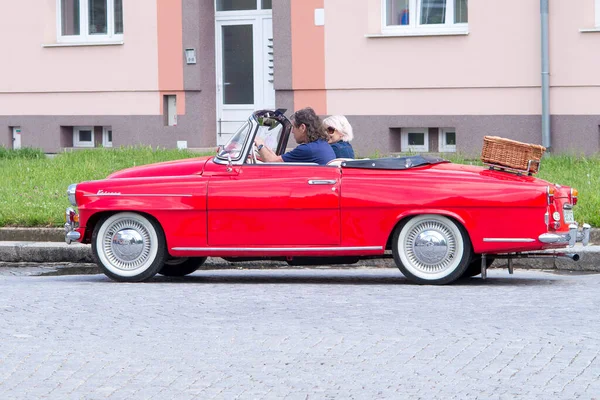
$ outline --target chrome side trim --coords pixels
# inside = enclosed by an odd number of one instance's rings
[[[484,238],[483,241],[486,242],[500,242],[519,243],[524,243],[535,242],[535,239],[527,238]]]
[[[194,195],[188,194],[132,194],[134,193],[122,194],[102,193],[100,194],[87,194],[83,197],[191,197]]]
[[[312,247],[308,248],[300,247],[288,248],[290,247],[270,248],[238,248],[216,247],[179,247],[171,248],[171,250],[180,251],[220,251],[243,252],[282,252],[284,251],[289,252],[304,251],[308,252],[329,251],[342,251],[383,250],[383,246],[365,246],[361,247]]]

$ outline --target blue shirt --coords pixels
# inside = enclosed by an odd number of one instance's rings
[[[283,162],[309,162],[316,163],[320,165],[325,165],[330,161],[336,158],[334,151],[327,141],[320,139],[313,142],[301,144],[291,151],[282,155]]]
[[[338,142],[331,144],[331,146],[335,153],[337,159],[338,158],[355,158],[355,155],[352,147],[350,143],[345,141],[338,141]]]

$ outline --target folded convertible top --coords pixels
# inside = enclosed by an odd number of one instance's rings
[[[416,156],[400,157],[389,157],[377,159],[370,159],[350,160],[342,162],[341,165],[344,168],[382,169],[393,170],[400,170],[412,168],[425,165],[429,165],[447,162],[449,161],[438,157],[423,155],[414,155]]]

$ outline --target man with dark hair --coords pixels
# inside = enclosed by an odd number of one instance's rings
[[[260,137],[255,138],[255,144],[259,155],[262,160],[266,162],[305,162],[316,163],[320,165],[325,165],[335,158],[335,154],[328,142],[328,136],[324,129],[321,119],[316,114],[312,108],[308,107],[297,111],[290,117],[292,124],[292,133],[296,141],[299,145],[295,149],[278,157],[271,149],[264,145],[264,140]]]

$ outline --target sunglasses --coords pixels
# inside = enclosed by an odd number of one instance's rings
[[[332,127],[327,127],[326,129],[328,133],[332,134],[334,133],[336,129]]]

